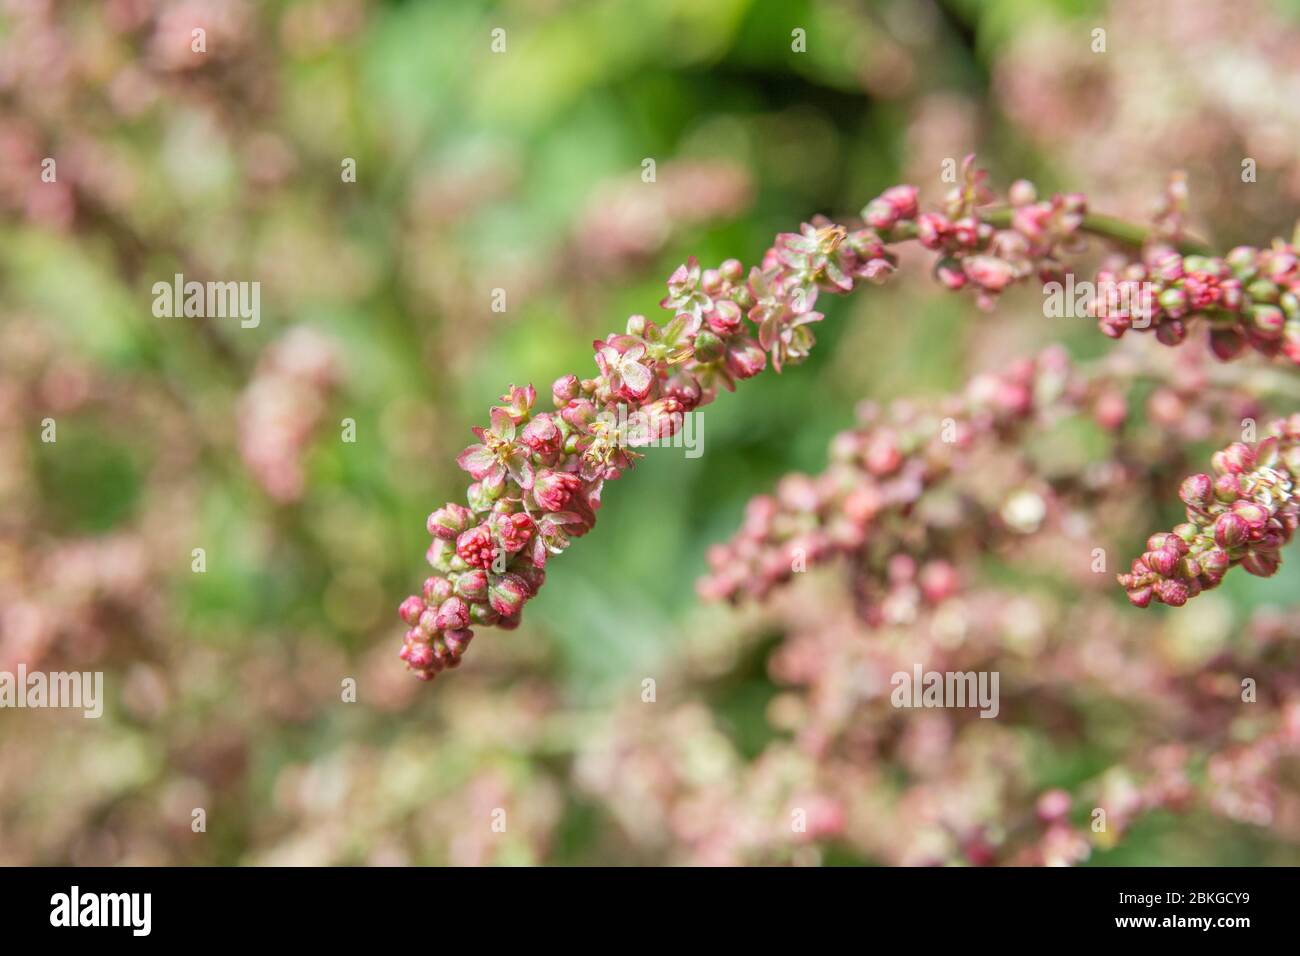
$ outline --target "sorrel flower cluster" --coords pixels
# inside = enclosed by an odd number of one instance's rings
[[[1054,347],[1033,360],[1015,362],[1003,373],[976,376],[962,395],[929,412],[911,403],[895,405],[886,415],[871,409],[862,428],[839,433],[831,443],[831,465],[820,477],[793,475],[782,480],[775,496],[760,496],[749,501],[743,527],[730,544],[716,546],[709,552],[710,576],[700,583],[701,596],[712,599],[760,598],[798,572],[839,557],[860,558],[869,544],[881,553],[885,571],[878,582],[859,581],[862,616],[874,626],[899,617],[890,606],[940,602],[956,591],[960,577],[952,564],[939,558],[920,565],[904,551],[904,540],[916,539],[924,524],[909,518],[912,509],[930,487],[950,474],[965,454],[987,439],[1008,440],[1018,428],[1078,388],[1064,351]]]
[[[1186,506],[1188,520],[1171,531],[1154,534],[1147,542],[1148,550],[1133,561],[1130,573],[1118,576],[1134,606],[1145,607],[1154,601],[1180,607],[1191,598],[1218,585],[1229,568],[1239,565],[1252,574],[1266,578],[1278,571],[1281,550],[1300,525],[1300,490],[1295,486],[1300,469],[1300,414],[1272,423],[1269,436],[1254,447],[1242,442],[1234,443],[1215,453],[1211,461],[1215,475],[1194,474],[1181,483],[1180,496]]]
[[[473,478],[464,504],[451,503],[431,514],[427,526],[434,539],[427,556],[435,574],[399,608],[408,629],[400,655],[417,676],[426,680],[459,663],[477,625],[517,628],[523,607],[543,584],[547,559],[593,528],[605,483],[634,465],[639,445],[675,434],[683,417],[771,364],[777,372],[809,355],[820,294],[846,294],[860,284],[885,282],[898,263],[889,246],[912,239],[939,255],[934,276],[950,290],[970,290],[986,309],[1014,282],[1058,280],[1064,273],[1062,254],[1079,247],[1082,232],[1095,233],[1143,250],[1151,266],[1134,263],[1102,273],[1101,282],[1130,282],[1159,271],[1161,319],[1150,324],[1171,345],[1185,337],[1187,319],[1201,315],[1218,324],[1216,355],[1236,354],[1222,342],[1234,334],[1269,355],[1281,352],[1300,360],[1284,343],[1295,337],[1286,320],[1295,312],[1297,273],[1292,247],[1279,242],[1266,252],[1236,249],[1227,264],[1182,256],[1176,195],[1161,227],[1149,234],[1088,213],[1085,197],[1071,193],[1040,202],[1031,183],[1019,181],[1010,188],[1008,204],[989,209],[995,198],[970,155],[940,211],[921,212],[915,186],[890,187],[862,210],[862,227],[850,228],[819,217],[796,233],[783,233],[749,273],[734,258],[705,270],[693,257],[672,274],[662,306],[671,316],[661,324],[634,314],[623,331],[593,343],[597,373],[593,378],[560,377],[551,388],[554,411],[537,412],[534,387],[511,387],[457,463]],[[869,452],[877,478],[889,477],[906,451],[883,435]],[[1007,380],[1005,401],[1028,403],[1028,383]],[[1108,313],[1100,321],[1112,336],[1135,324]],[[896,487],[907,488],[914,477],[905,474]],[[636,420],[632,430],[615,423]]]
[[[1248,346],[1269,357],[1280,354],[1300,365],[1300,261],[1292,244],[1277,240],[1271,248],[1236,247],[1225,258],[1183,254],[1160,242],[1147,246],[1140,261],[1130,262],[1099,272],[1094,310],[1104,334],[1118,338],[1131,328],[1153,331],[1162,344],[1177,345],[1187,337],[1190,322],[1199,318],[1209,322],[1211,350],[1224,361],[1238,356]]]

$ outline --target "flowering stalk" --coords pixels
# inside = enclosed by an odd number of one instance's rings
[[[949,476],[978,445],[1007,439],[1046,410],[1078,399],[1078,381],[1063,350],[1053,347],[1035,359],[1013,363],[1005,372],[975,377],[963,395],[942,404],[933,414],[909,403],[896,405],[887,415],[875,415],[863,427],[838,434],[831,443],[831,467],[816,479],[796,474],[783,479],[775,496],[762,495],[749,501],[743,527],[730,544],[714,546],[709,552],[710,575],[699,583],[699,592],[707,599],[761,598],[795,574],[838,558],[861,560],[868,545],[887,557],[887,568],[878,583],[862,567],[857,589],[866,621],[878,626],[899,595],[914,593],[928,603],[938,603],[956,591],[959,577],[951,562],[937,558],[920,567],[904,550],[904,542],[923,533],[922,523],[910,515],[926,491]]]
[[[778,371],[807,357],[815,341],[812,326],[824,317],[815,307],[821,294],[846,294],[862,283],[881,284],[897,269],[892,245],[913,239],[938,255],[934,275],[947,289],[973,291],[981,307],[991,307],[1000,293],[1016,282],[1053,280],[1064,273],[1061,254],[1077,246],[1082,232],[1093,231],[1131,243],[1136,235],[1106,219],[1088,218],[1085,197],[1073,193],[1038,202],[1033,186],[1021,180],[1010,188],[1010,210],[994,211],[985,173],[967,156],[961,183],[950,192],[941,212],[920,212],[915,186],[893,186],[862,209],[863,227],[850,229],[819,217],[796,233],[783,233],[749,274],[732,258],[715,269],[702,269],[693,257],[672,274],[662,305],[672,317],[661,326],[638,314],[629,318],[625,330],[593,343],[598,374],[593,378],[560,377],[551,388],[554,411],[537,412],[535,388],[512,386],[457,462],[473,478],[464,505],[451,503],[429,515],[428,528],[434,539],[426,557],[436,573],[399,610],[408,628],[400,657],[425,681],[459,663],[477,625],[517,628],[523,607],[543,584],[547,559],[593,528],[605,483],[635,465],[637,439],[615,422],[620,404],[638,415],[655,438],[671,437],[686,414],[771,365]],[[1180,258],[1177,230],[1166,226],[1146,235],[1144,251],[1165,283],[1156,331],[1170,345],[1185,337],[1187,319],[1202,313],[1233,333],[1248,315],[1254,325],[1239,335],[1270,355],[1280,350],[1300,362],[1300,354],[1284,343],[1300,340],[1300,314],[1290,321],[1300,280],[1291,248],[1280,243],[1267,253],[1233,253],[1233,277],[1218,278],[1219,264]],[[1113,313],[1102,317],[1103,330],[1116,336],[1127,328]],[[1268,283],[1237,289],[1252,268]],[[1255,319],[1260,301],[1269,308],[1262,325]]]
[[[1148,550],[1133,561],[1130,573],[1117,576],[1134,606],[1145,607],[1154,601],[1177,607],[1203,591],[1216,588],[1229,568],[1239,565],[1252,574],[1263,577],[1274,575],[1280,564],[1280,549],[1290,540],[1300,522],[1300,490],[1296,487],[1300,468],[1300,414],[1272,423],[1269,436],[1254,447],[1238,441],[1215,453],[1211,460],[1215,478],[1207,474],[1190,475],[1181,485],[1180,496],[1186,506],[1187,520],[1168,533],[1156,533],[1147,542]]]

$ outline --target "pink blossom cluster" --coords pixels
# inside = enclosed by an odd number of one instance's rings
[[[1300,365],[1300,261],[1292,244],[1277,240],[1271,248],[1236,247],[1225,258],[1182,254],[1167,245],[1155,242],[1144,249],[1141,260],[1128,262],[1099,272],[1093,310],[1105,335],[1118,338],[1130,329],[1151,330],[1162,343],[1174,346],[1186,339],[1191,321],[1204,319],[1210,328],[1210,348],[1223,361],[1237,357],[1248,346],[1268,357],[1280,354]]]
[[[1176,310],[1175,299],[1219,322],[1216,307],[1240,309],[1255,322],[1250,331],[1216,333],[1215,342],[1235,333],[1269,355],[1281,349],[1286,316],[1295,303],[1296,257],[1280,242],[1267,252],[1233,252],[1233,276],[1221,279],[1214,259],[1179,256],[1169,244],[1180,241],[1183,189],[1176,179],[1165,211],[1151,233],[1088,218],[1085,198],[1074,193],[1040,201],[1032,184],[1022,180],[1010,187],[1008,203],[996,209],[985,175],[970,155],[940,211],[921,211],[915,186],[892,186],[862,209],[863,227],[851,229],[819,217],[796,233],[784,233],[749,274],[736,259],[706,270],[693,258],[673,272],[661,305],[672,317],[661,325],[634,314],[623,331],[593,343],[598,374],[594,378],[562,377],[551,386],[554,411],[537,413],[535,388],[512,386],[457,461],[472,479],[465,504],[451,503],[430,515],[428,559],[436,574],[399,609],[408,629],[400,655],[422,680],[459,663],[476,625],[513,628],[544,580],[546,561],[593,527],[605,483],[635,465],[637,441],[672,436],[686,415],[765,369],[769,359],[776,372],[805,358],[816,341],[811,327],[824,317],[816,308],[820,294],[846,294],[860,284],[885,282],[898,263],[889,246],[912,239],[939,255],[934,275],[946,289],[972,291],[981,307],[990,307],[1013,282],[1057,280],[1064,272],[1063,254],[1076,249],[1084,232],[1147,248],[1167,280],[1158,297],[1162,309]],[[795,544],[813,558],[827,548],[858,545],[874,510],[903,501],[924,482],[924,455],[903,466],[905,456],[922,444],[943,443],[945,438],[881,430],[864,449],[842,449],[842,455],[860,457],[873,479],[853,491],[857,516]],[[1017,366],[1003,380],[983,383],[966,429],[999,428],[1033,412],[1034,376],[1064,363],[1055,351],[1034,364]],[[1168,342],[1182,341],[1190,311],[1154,323]],[[641,418],[640,439],[614,424],[620,405]],[[778,580],[790,562],[788,554],[745,586]],[[760,535],[771,505],[759,502],[750,517]],[[1128,273],[1102,272],[1102,283],[1135,281]],[[791,481],[784,492],[795,497],[819,492]],[[1112,336],[1124,330],[1113,315],[1102,319]],[[1277,341],[1253,318],[1267,313]],[[725,581],[705,586],[727,594]]]
[[[1180,496],[1186,506],[1187,522],[1150,537],[1146,551],[1133,561],[1130,573],[1118,576],[1133,605],[1144,608],[1154,601],[1178,607],[1205,590],[1216,588],[1229,568],[1239,566],[1259,577],[1273,576],[1281,562],[1280,549],[1290,541],[1300,523],[1300,493],[1295,486],[1300,469],[1300,414],[1271,423],[1269,437],[1253,446],[1238,441],[1215,453],[1212,459],[1214,477],[1203,473],[1189,476],[1181,485]]]
[[[774,737],[756,757],[742,757],[718,718],[694,700],[663,714],[629,706],[587,736],[578,755],[576,780],[605,806],[635,845],[675,863],[729,865],[824,862],[826,853],[846,848],[865,859],[892,865],[1074,865],[1119,844],[1134,825],[1150,813],[1201,811],[1262,828],[1281,840],[1300,840],[1293,816],[1298,804],[1284,783],[1287,763],[1300,753],[1300,702],[1293,627],[1278,629],[1263,614],[1245,624],[1235,651],[1178,665],[1159,649],[1168,636],[1116,613],[1111,601],[967,586],[903,625],[864,628],[839,591],[820,589],[808,578],[784,591],[763,625],[732,652],[750,652],[778,626],[784,635],[766,663],[778,691],[766,712]],[[889,704],[889,677],[919,659],[940,670],[999,670],[1003,717],[987,722],[961,710],[900,711]],[[1126,735],[1124,747],[1098,774],[1078,784],[1043,786],[1033,755],[1036,748],[1074,749],[1089,703],[1102,700],[1146,729]],[[678,656],[687,672],[663,678],[707,686],[707,673],[691,673],[716,637],[695,637],[693,653]],[[1259,673],[1267,660],[1268,701],[1245,704],[1240,697],[1240,674]]]
[[[712,599],[762,598],[773,588],[813,565],[860,554],[867,547],[882,549],[882,539],[899,544],[891,530],[899,526],[928,489],[960,466],[964,455],[980,442],[1002,440],[1061,398],[1071,385],[1069,361],[1062,349],[1052,347],[1033,360],[1015,362],[1002,372],[976,376],[963,394],[930,410],[911,403],[898,403],[885,414],[874,408],[865,409],[869,421],[857,429],[840,433],[832,440],[828,470],[815,478],[793,474],[783,479],[774,496],[758,496],[749,502],[743,526],[731,543],[715,546],[709,553],[710,575],[699,584],[702,596]],[[957,588],[958,573],[950,563],[938,559],[919,566],[906,553],[890,554],[881,592],[865,602],[865,619],[878,624],[889,608],[914,596],[933,604],[943,600]]]
[[[401,605],[400,616],[408,627],[400,656],[422,680],[459,663],[476,625],[517,627],[523,606],[540,588],[547,559],[593,527],[604,484],[634,465],[638,440],[609,423],[620,405],[642,417],[641,439],[670,437],[681,425],[682,417],[766,368],[769,357],[776,372],[805,358],[816,341],[811,326],[824,317],[815,307],[821,294],[846,294],[860,284],[885,282],[898,263],[886,244],[913,239],[942,255],[936,273],[949,289],[971,288],[986,305],[1013,281],[1058,273],[1057,250],[1073,238],[1082,223],[1083,199],[1069,196],[1037,203],[1028,183],[1013,188],[1017,206],[1009,229],[996,229],[977,212],[993,198],[971,156],[966,158],[962,183],[950,193],[943,213],[921,213],[915,186],[894,186],[863,208],[864,227],[851,230],[820,218],[795,233],[782,234],[748,275],[737,259],[706,270],[693,258],[672,273],[661,305],[672,317],[661,326],[639,314],[629,318],[625,331],[595,342],[596,377],[563,376],[552,385],[553,412],[535,412],[536,389],[512,386],[457,463],[473,478],[465,505],[451,503],[430,515],[428,527],[434,539],[427,556],[436,574]]]
[[[537,412],[535,388],[513,386],[491,412],[489,427],[473,429],[480,441],[463,451],[457,462],[473,478],[465,506],[453,502],[431,514],[427,526],[434,539],[427,558],[437,573],[426,581],[422,596],[412,596],[402,604],[400,616],[410,626],[400,655],[423,680],[458,662],[472,636],[471,624],[516,627],[523,607],[542,584],[547,559],[593,527],[605,481],[619,477],[639,456],[636,446],[671,436],[681,427],[683,415],[713,400],[719,391],[763,371],[770,353],[775,368],[803,359],[815,341],[809,326],[823,317],[813,309],[820,292],[849,292],[857,280],[881,281],[895,266],[878,235],[866,228],[850,234],[839,225],[806,225],[799,234],[783,234],[749,277],[736,259],[705,271],[693,258],[674,272],[661,305],[673,315],[662,327],[640,315],[629,318],[625,331],[595,342],[596,377],[563,376],[552,385],[553,412]],[[889,193],[901,212],[915,213],[915,189]],[[619,406],[639,417],[635,435],[617,424]]]

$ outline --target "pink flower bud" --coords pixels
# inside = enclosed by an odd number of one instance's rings
[[[937,250],[941,248],[951,229],[950,225],[946,218],[941,215],[933,213],[923,213],[917,219],[917,226],[918,240],[926,249]]]
[[[445,577],[431,576],[424,581],[423,592],[425,601],[432,605],[437,606],[451,596],[452,590],[452,585]]]
[[[968,280],[960,261],[952,258],[944,258],[937,262],[935,268],[935,276],[945,288],[954,291],[960,290],[967,284]]]
[[[1251,321],[1256,332],[1267,338],[1276,338],[1282,335],[1285,323],[1285,314],[1274,305],[1253,305],[1248,311]]]
[[[766,365],[766,355],[757,342],[747,336],[733,336],[727,342],[727,350],[725,354],[725,363],[728,371],[737,379],[747,379],[763,371]]]
[[[1238,442],[1230,445],[1222,451],[1222,460],[1224,468],[1230,473],[1239,474],[1249,471],[1254,468],[1256,459],[1254,451],[1246,444]]]
[[[902,464],[902,454],[898,446],[895,435],[890,431],[883,429],[872,434],[864,454],[864,465],[871,474],[877,476],[886,476],[897,470]]]
[[[704,317],[710,329],[719,335],[724,336],[734,333],[740,328],[742,321],[742,314],[740,308],[734,302],[725,299],[716,302],[713,309]]]
[[[468,627],[469,622],[469,608],[461,598],[453,596],[445,601],[438,610],[436,621],[436,629],[444,631]]]
[[[1203,574],[1215,576],[1221,576],[1229,568],[1230,558],[1226,552],[1218,548],[1212,548],[1202,553],[1199,560]]]
[[[540,472],[536,478],[532,492],[539,505],[544,509],[551,512],[560,512],[568,510],[577,499],[582,487],[582,481],[577,475],[547,469]]]
[[[1183,580],[1174,578],[1165,578],[1156,582],[1153,587],[1156,597],[1166,604],[1173,607],[1180,607],[1187,603],[1190,595],[1189,587]]]
[[[1232,513],[1245,522],[1251,534],[1255,534],[1263,529],[1268,521],[1269,517],[1268,511],[1258,504],[1247,499],[1243,499],[1232,503]]]
[[[508,553],[515,554],[523,550],[531,539],[535,526],[533,519],[527,514],[522,512],[511,514],[498,514],[493,520],[493,526],[502,545]]]
[[[399,616],[403,622],[412,626],[416,624],[425,609],[425,603],[420,597],[412,595],[406,598],[399,607]]]
[[[503,617],[512,617],[518,615],[524,604],[531,596],[531,592],[525,580],[519,575],[511,572],[492,577],[489,587],[489,601],[491,608]]]
[[[1280,557],[1276,552],[1252,550],[1241,559],[1241,567],[1252,575],[1260,577],[1270,577],[1277,572],[1280,566]]]
[[[1242,485],[1238,476],[1234,474],[1222,474],[1215,480],[1214,489],[1215,497],[1222,502],[1228,503],[1237,500],[1243,493]],[[1221,454],[1216,451],[1216,455]]]
[[[892,208],[897,218],[910,219],[916,216],[918,209],[918,188],[910,185],[898,185],[886,189],[879,197]]]
[[[465,572],[458,576],[455,585],[455,593],[465,600],[472,603],[483,601],[487,597],[488,583],[488,576],[485,570],[474,569]]]
[[[1143,561],[1151,570],[1162,577],[1170,577],[1178,566],[1179,555],[1173,551],[1162,548],[1143,554]]]
[[[937,560],[926,563],[919,574],[919,584],[923,595],[929,603],[938,604],[948,599],[957,593],[960,587],[960,577],[955,567],[947,561]]]
[[[1129,590],[1127,593],[1128,598],[1135,607],[1142,608],[1149,607],[1154,593],[1152,587],[1146,586],[1137,589]]]
[[[494,626],[498,621],[501,615],[487,603],[477,603],[470,606],[471,620],[473,624],[485,626]]]
[[[1195,474],[1185,479],[1180,487],[1179,495],[1182,501],[1190,507],[1200,510],[1207,508],[1213,497],[1213,481],[1207,474]]]
[[[520,439],[531,451],[545,458],[552,458],[560,452],[563,439],[560,430],[551,416],[543,413],[532,419],[522,430]]]
[[[1041,795],[1036,804],[1036,811],[1040,819],[1046,822],[1050,822],[1063,819],[1069,811],[1071,804],[1071,797],[1066,791],[1058,789],[1048,791]]]
[[[1108,389],[1098,396],[1094,409],[1094,416],[1099,425],[1108,430],[1114,431],[1122,427],[1128,416],[1128,403],[1123,393],[1118,390]]]
[[[562,408],[580,395],[579,381],[576,375],[570,374],[556,379],[552,386],[552,399],[556,408]]]
[[[1214,530],[1215,541],[1218,546],[1225,549],[1232,549],[1240,546],[1245,542],[1249,534],[1249,526],[1246,521],[1232,511],[1219,516],[1215,523]]]
[[[450,503],[431,513],[427,520],[427,529],[431,535],[444,540],[453,540],[471,525],[474,519],[473,512],[461,505],[454,503]]]
[[[456,629],[445,632],[442,639],[450,657],[449,666],[453,667],[458,664],[473,637],[473,631],[468,629]]]
[[[456,540],[456,554],[471,567],[490,569],[498,551],[493,544],[490,532],[486,525],[480,525],[461,534]]]
[[[1024,179],[1020,179],[1013,182],[1008,191],[1008,199],[1013,206],[1019,207],[1028,205],[1035,202],[1037,198],[1037,192],[1032,182]]]
[[[863,220],[874,229],[885,231],[890,228],[897,222],[899,215],[894,206],[883,198],[879,197],[868,203],[861,213]]]
[[[427,641],[410,641],[405,643],[399,653],[399,657],[413,670],[421,671],[431,667],[434,662],[433,649]]]
[[[984,255],[967,256],[962,262],[964,272],[969,279],[986,290],[994,293],[1002,291],[1015,279],[1015,272],[1010,263],[996,257]]]
[[[1171,319],[1157,324],[1155,333],[1157,339],[1161,344],[1172,347],[1180,344],[1185,340],[1187,333],[1187,326],[1181,320]]]

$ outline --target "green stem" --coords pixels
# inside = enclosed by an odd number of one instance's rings
[[[1152,234],[1149,228],[1109,215],[1097,213],[1086,213],[1080,228],[1083,232],[1139,249]],[[1213,251],[1206,243],[1198,239],[1186,237],[1174,244],[1184,254],[1212,255]],[[982,214],[981,218],[998,228],[1007,228],[1011,223],[1012,208],[1001,207]]]

